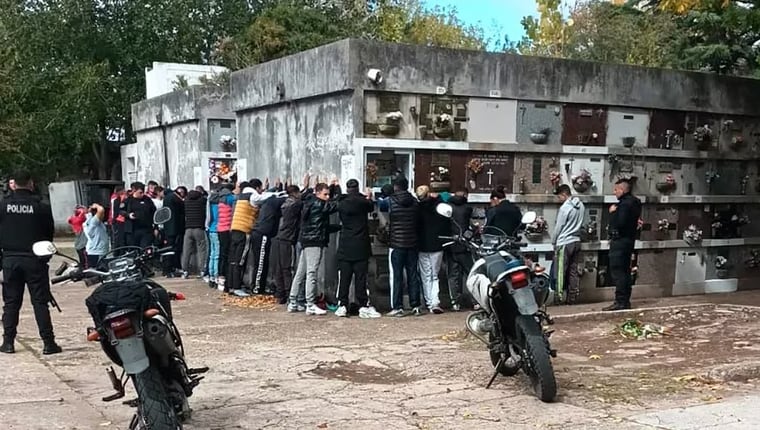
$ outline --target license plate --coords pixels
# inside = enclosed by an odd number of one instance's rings
[[[538,308],[532,288],[527,287],[514,290],[512,296],[516,303],[520,314],[525,315],[533,315],[538,312]]]
[[[149,367],[150,363],[149,359],[146,353],[145,346],[142,338],[136,336],[119,340],[118,344],[115,345],[115,349],[122,361],[125,371],[129,374],[137,374],[141,373]]]

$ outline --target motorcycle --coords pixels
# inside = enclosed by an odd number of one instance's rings
[[[466,325],[468,331],[488,346],[491,361],[495,371],[486,388],[490,388],[498,375],[514,376],[521,370],[527,375],[538,398],[545,402],[554,401],[557,391],[557,385],[551,360],[557,353],[548,342],[552,332],[544,329],[544,323],[551,326],[554,322],[545,310],[552,294],[549,276],[543,268],[522,258],[518,250],[528,244],[519,242],[498,228],[486,226],[477,233],[459,226],[459,236],[441,236],[440,239],[448,241],[444,247],[457,243],[463,244],[471,253],[475,262],[467,278],[467,289],[481,308],[467,316]],[[451,219],[454,208],[444,202],[436,207],[438,214]],[[532,223],[536,217],[536,212],[527,212],[521,219],[523,226]]]
[[[101,259],[97,267],[83,270],[74,264],[60,269],[57,277],[50,280],[52,284],[84,280],[90,285],[99,284],[85,302],[96,327],[87,328],[87,340],[100,343],[104,352],[113,363],[123,369],[118,378],[112,365],[106,371],[116,393],[101,400],[109,402],[125,397],[125,385],[131,379],[138,398],[124,403],[137,409],[129,425],[129,430],[182,430],[182,423],[190,418],[191,410],[187,401],[209,368],[188,368],[185,359],[185,351],[180,333],[172,318],[171,301],[185,299],[183,294],[170,292],[148,277],[153,274],[148,263],[158,257],[170,255],[172,248],[154,248],[125,247],[115,249]],[[34,254],[44,257],[60,254],[52,242],[45,241],[34,244]]]

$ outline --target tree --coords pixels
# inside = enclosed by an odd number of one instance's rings
[[[266,6],[247,29],[236,36],[224,39],[219,45],[219,56],[224,65],[233,69],[238,69],[305,50],[348,37],[359,37],[394,42],[469,49],[485,49],[487,42],[481,27],[465,24],[458,19],[456,9],[436,7],[429,9],[424,8],[418,0],[375,0],[363,1],[357,0],[317,1],[291,0],[282,1]]]
[[[730,0],[635,0],[610,2],[599,0],[593,0],[581,3],[568,12],[569,18],[565,20],[561,12],[562,4],[560,0],[536,0],[539,7],[539,18],[527,17],[522,20],[527,36],[517,47],[521,53],[661,67],[669,67],[741,75],[757,74],[760,70],[757,43],[760,39],[760,1],[743,2]]]
[[[608,2],[592,1],[574,9],[570,15],[573,23],[573,29],[568,38],[567,44],[569,48],[566,53],[568,58],[614,63],[622,63],[656,67],[672,67],[675,63],[678,50],[684,42],[684,35],[670,13],[651,15],[632,7],[615,5]]]
[[[228,0],[209,2],[198,0],[176,0],[165,2],[142,0],[123,0],[104,2],[92,0],[0,0],[0,31],[5,34],[4,53],[12,59],[3,72],[9,76],[10,88],[0,91],[0,105],[3,112],[0,129],[12,128],[17,132],[1,139],[11,155],[0,161],[5,165],[22,165],[55,177],[57,172],[47,167],[53,166],[62,173],[82,173],[85,165],[93,176],[104,179],[113,176],[119,143],[108,141],[109,132],[123,130],[127,140],[131,139],[131,104],[144,98],[144,69],[154,61],[188,62],[205,64],[214,61],[212,57],[218,37],[236,33],[249,21],[251,14],[246,0]]]
[[[532,16],[524,17],[521,22],[526,34],[522,41],[518,45],[518,49],[522,54],[556,57],[568,57],[572,49],[567,42],[572,30],[573,20],[564,20],[562,12],[562,0],[536,0],[537,8],[539,15],[538,19]]]

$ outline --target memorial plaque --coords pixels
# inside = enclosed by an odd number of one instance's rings
[[[508,193],[512,188],[514,167],[513,163],[514,157],[507,153],[473,153],[470,159],[476,159],[480,161],[482,168],[477,174],[468,171],[467,185],[469,192],[482,193],[489,193],[499,185],[503,185]]]

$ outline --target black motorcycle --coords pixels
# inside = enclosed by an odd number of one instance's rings
[[[116,249],[103,257],[97,267],[83,270],[74,265],[58,269],[63,272],[51,280],[52,285],[67,281],[86,280],[88,285],[99,284],[85,302],[96,326],[87,329],[87,341],[97,341],[112,362],[123,369],[119,378],[112,367],[106,370],[116,393],[102,399],[106,402],[124,398],[126,382],[131,379],[137,393],[137,399],[125,403],[138,409],[129,426],[129,430],[173,430],[182,429],[181,423],[190,418],[188,399],[209,368],[192,369],[187,366],[182,339],[172,317],[171,300],[184,300],[183,294],[170,292],[149,278],[152,273],[148,262],[172,252],[172,248],[147,248],[125,247]],[[58,252],[52,242],[40,242],[35,245],[35,255],[50,256]]]
[[[488,346],[490,357],[495,371],[487,386],[491,386],[497,375],[514,376],[522,369],[528,376],[538,398],[545,402],[552,402],[558,390],[551,360],[557,353],[550,347],[549,338],[552,332],[544,330],[543,323],[550,325],[554,323],[545,310],[545,306],[551,295],[549,275],[539,266],[526,261],[519,255],[519,249],[527,244],[518,242],[496,227],[486,227],[477,233],[470,230],[461,231],[460,235],[440,238],[449,241],[444,247],[456,243],[464,244],[472,254],[475,262],[467,278],[467,289],[482,308],[468,315],[466,322],[467,330]],[[440,203],[437,210],[440,215],[451,218],[452,210],[451,205]],[[535,220],[536,214],[528,211],[523,217],[522,224],[529,224]]]

